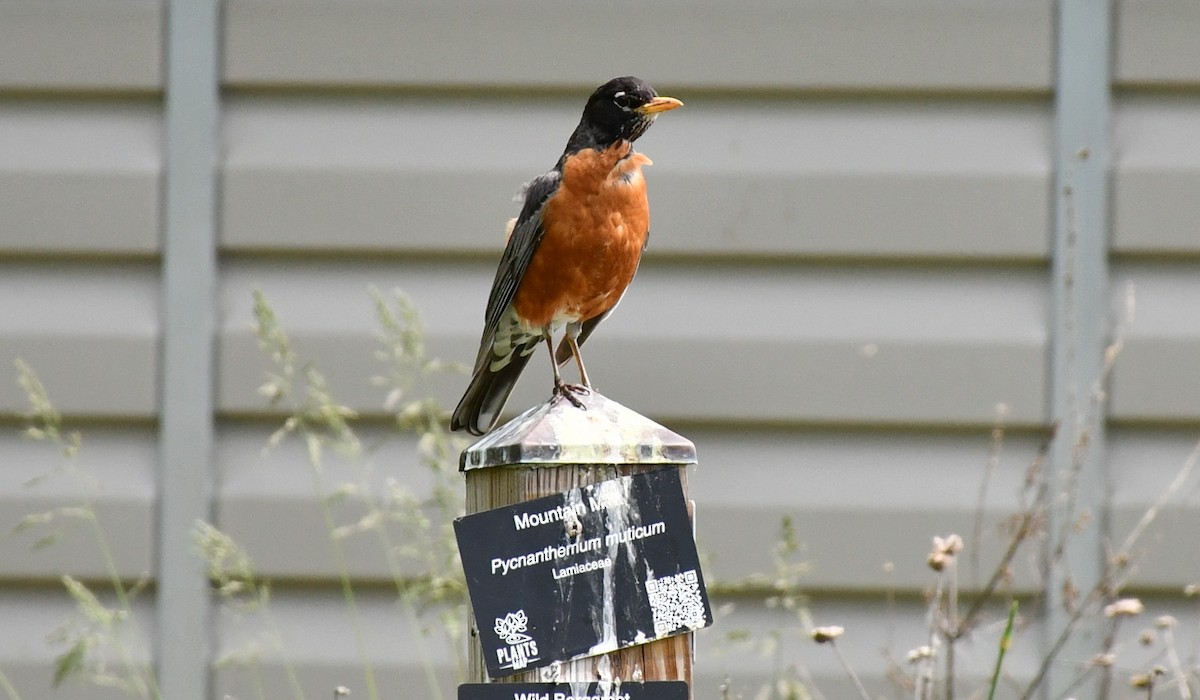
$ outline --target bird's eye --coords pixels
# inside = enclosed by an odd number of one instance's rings
[[[631,105],[631,98],[626,92],[619,92],[614,95],[614,101],[617,106],[623,109],[628,109]]]

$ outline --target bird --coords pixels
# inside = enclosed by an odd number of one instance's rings
[[[480,346],[468,386],[451,417],[450,428],[481,436],[493,428],[523,369],[539,344],[545,343],[552,356],[553,398],[565,398],[578,408],[591,385],[579,348],[618,304],[635,275],[649,236],[649,209],[642,167],[652,162],[632,146],[661,113],[683,106],[677,98],[661,96],[642,79],[626,75],[600,85],[587,99],[579,121],[553,169],[527,183],[518,217],[509,224],[509,233],[488,298]],[[582,384],[565,383],[558,368],[574,357]],[[556,351],[553,336],[562,329],[564,333]]]

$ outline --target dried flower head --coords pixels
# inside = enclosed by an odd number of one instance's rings
[[[925,659],[933,658],[934,654],[932,647],[925,645],[909,651],[907,655],[907,660],[912,663]]]
[[[1156,635],[1155,630],[1147,628],[1142,631],[1139,635],[1139,643],[1143,646],[1149,646],[1153,645],[1156,639]]]
[[[942,550],[945,554],[953,556],[962,551],[964,545],[961,537],[956,534],[952,534],[944,539],[934,536],[933,541],[935,550]]]
[[[1177,619],[1170,615],[1163,615],[1156,618],[1155,623],[1156,627],[1163,630],[1174,628],[1177,624]]]
[[[933,546],[927,557],[927,564],[935,571],[941,572],[948,561],[963,550],[963,540],[958,534],[952,534],[944,538],[937,536],[933,536]]]
[[[1117,656],[1112,653],[1099,653],[1092,657],[1089,662],[1092,666],[1107,668],[1111,667],[1115,664]]]
[[[834,625],[832,626],[823,626],[814,628],[810,633],[811,638],[817,643],[821,644],[833,642],[837,638],[841,636],[844,632],[844,627]]]
[[[1155,665],[1149,673],[1137,674],[1130,678],[1131,687],[1143,689],[1152,687],[1155,678],[1167,674],[1166,668],[1160,665]]]
[[[1183,590],[1184,595],[1189,597],[1194,596],[1200,593],[1200,584],[1193,583],[1185,586]]]
[[[1110,618],[1121,616],[1135,616],[1141,614],[1144,610],[1144,605],[1138,598],[1124,598],[1106,606],[1104,610],[1105,617]]]

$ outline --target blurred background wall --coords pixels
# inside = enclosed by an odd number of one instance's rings
[[[57,451],[20,436],[28,403],[14,380],[0,383],[0,529],[85,496],[93,502],[120,577],[154,582],[134,600],[148,655],[180,677],[231,656],[192,697],[256,696],[291,697],[283,660],[294,662],[309,697],[328,697],[341,684],[363,697],[360,642],[369,648],[385,697],[423,697],[426,665],[453,688],[447,645],[426,641],[395,598],[386,561],[366,545],[347,544],[347,570],[360,587],[361,641],[347,617],[303,445],[262,449],[284,416],[257,391],[270,367],[255,338],[252,291],[265,293],[303,359],[324,373],[336,398],[359,412],[372,473],[420,492],[429,487],[412,439],[390,440],[376,321],[370,289],[403,289],[420,310],[432,356],[471,363],[488,288],[521,183],[553,165],[589,91],[610,77],[632,73],[685,102],[638,143],[656,163],[648,172],[653,214],[651,245],[630,295],[588,346],[589,368],[601,392],[695,440],[701,461],[691,480],[709,579],[731,582],[775,570],[771,555],[785,515],[794,522],[814,622],[847,627],[841,646],[873,688],[887,689],[888,662],[927,642],[923,595],[934,579],[923,561],[932,536],[956,531],[969,539],[961,585],[978,589],[999,557],[1024,475],[1072,378],[1055,363],[1055,343],[1074,336],[1057,312],[1055,221],[1074,207],[1056,194],[1056,128],[1062,127],[1056,67],[1065,44],[1055,2],[1026,0],[588,2],[423,0],[226,0],[215,15],[200,0],[10,0],[0,5],[0,369],[27,360],[84,444],[75,462],[95,483],[54,476]],[[1088,358],[1121,339],[1095,460],[1111,472],[1112,533],[1121,539],[1185,464],[1200,417],[1200,5],[1182,0],[1122,0],[1113,6],[1110,121],[1099,165],[1108,182],[1081,205],[1108,217],[1081,234],[1100,247],[1101,263],[1075,273],[1100,285],[1084,308],[1108,321],[1102,338],[1079,345]],[[69,685],[50,691],[56,647],[45,640],[74,610],[58,579],[66,572],[102,588],[107,566],[86,526],[34,551],[32,533],[0,537],[0,667],[24,698],[118,697],[120,692]],[[748,697],[781,666],[802,669],[832,698],[849,689],[840,665],[756,593],[721,599],[738,605],[699,639],[696,698],[717,698],[724,678]],[[274,584],[271,611],[281,645],[203,599],[203,572],[185,534],[201,515],[236,537]],[[1130,587],[1155,611],[1196,622],[1178,592],[1200,578],[1195,556],[1200,510],[1189,485],[1144,539]],[[522,409],[545,396],[549,370],[540,352],[509,406]],[[201,623],[192,634],[160,634],[166,589]],[[782,633],[780,651],[767,655],[723,639],[733,629]],[[966,654],[970,678],[989,673],[997,621]],[[1035,543],[1013,565],[1017,591],[1037,594]],[[465,380],[451,374],[418,386],[451,407]],[[1028,679],[1038,659],[1032,642],[1014,649],[1010,672]],[[993,459],[983,510],[979,491]],[[1002,450],[991,432],[1002,417]]]

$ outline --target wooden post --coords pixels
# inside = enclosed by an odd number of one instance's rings
[[[466,476],[466,514],[518,503],[641,472],[667,468],[677,469],[687,495],[686,466],[696,462],[694,443],[593,391],[581,397],[582,409],[560,398],[536,406],[479,440],[462,453],[460,467]],[[506,682],[685,681],[691,688],[693,656],[692,633],[685,633],[608,653],[521,672],[492,682]],[[474,614],[469,614],[468,681],[483,682],[487,679]]]

